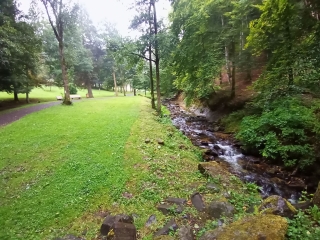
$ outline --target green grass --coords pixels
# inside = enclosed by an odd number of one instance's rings
[[[167,196],[186,197],[191,194],[191,190],[185,191],[186,184],[198,179],[199,175],[196,171],[199,154],[189,141],[166,120],[159,121],[150,108],[148,99],[140,97],[127,97],[77,102],[72,106],[56,106],[29,115],[20,120],[0,129],[0,144],[2,148],[0,158],[0,223],[2,227],[0,231],[0,239],[51,239],[71,233],[78,235],[85,231],[87,240],[95,237],[103,219],[97,217],[97,212],[136,213],[140,216],[136,224],[142,236],[146,236],[166,222],[166,217],[155,210],[155,205]],[[145,228],[144,224],[151,214],[157,214],[158,223],[151,228]],[[122,196],[126,192],[133,194],[133,199],[127,199]],[[158,137],[165,141],[165,146],[159,146],[157,142]],[[147,144],[144,142],[147,137],[151,138],[151,143]],[[187,150],[180,150],[179,145],[185,146]]]
[[[155,207],[168,197],[182,197],[188,199],[192,193],[206,191],[205,184],[213,179],[206,179],[197,170],[201,152],[171,124],[170,117],[159,118],[151,108],[149,99],[142,97],[123,97],[77,102],[70,106],[56,106],[29,115],[0,129],[0,144],[1,148],[0,161],[0,239],[52,239],[70,234],[87,239],[99,239],[99,230],[103,219],[102,214],[108,212],[113,214],[126,213],[139,215],[135,222],[138,232],[139,239],[153,239],[153,233],[173,217],[161,214]],[[235,195],[235,200],[248,197],[244,192],[244,187],[238,182],[232,183],[228,174],[219,176],[226,170],[220,171],[218,167],[217,177],[221,192],[212,195],[204,192],[206,201],[217,199],[224,199],[223,192],[231,190],[244,195]],[[175,215],[178,225],[189,224],[182,216],[188,213],[200,226],[202,233],[216,224],[210,224],[200,217],[194,208],[186,207],[181,215]],[[145,224],[151,214],[155,214],[158,222],[147,228]],[[248,201],[243,200],[239,206],[240,210]],[[157,144],[159,139],[164,140],[164,145]],[[124,193],[131,194],[132,198],[126,198]],[[170,113],[164,107],[165,114]],[[146,143],[147,138],[150,142]]]
[[[55,86],[51,87],[51,91],[50,92],[50,87],[45,87],[41,88],[33,88],[29,96],[32,99],[36,99],[38,100],[47,102],[48,101],[54,101],[56,100],[56,96],[62,96],[63,94],[63,88],[59,88]],[[102,90],[93,90],[93,94],[95,98],[101,97],[105,97],[114,96],[114,92],[110,92]],[[13,98],[13,94],[8,94],[5,92],[0,92],[0,100],[12,100]],[[84,98],[86,97],[87,90],[85,89],[78,89],[78,93],[77,94]],[[18,96],[21,101],[25,100],[25,94],[19,94]]]
[[[0,196],[1,200],[0,219],[2,227],[0,231],[0,239],[43,239],[43,236],[53,234],[68,225],[72,219],[81,215],[84,210],[98,208],[93,198],[99,196],[100,192],[106,194],[111,198],[116,199],[120,197],[128,177],[123,165],[124,146],[130,134],[130,128],[139,116],[139,108],[135,107],[141,103],[142,98],[118,98],[116,99],[83,102],[75,103],[72,107],[59,106],[53,107],[30,115],[0,130],[0,143],[2,147],[0,159],[1,185]]]

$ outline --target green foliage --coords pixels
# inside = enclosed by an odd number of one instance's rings
[[[78,91],[75,85],[73,84],[69,84],[69,88],[70,94],[77,94]]]
[[[281,159],[285,165],[290,167],[297,166],[303,168],[311,164],[315,161],[313,141],[311,136],[317,133],[318,124],[314,114],[310,108],[303,106],[299,100],[295,98],[286,98],[281,100],[275,101],[268,107],[268,110],[263,111],[261,115],[257,115],[249,116],[244,118],[239,132],[236,137],[245,144],[246,148],[259,149],[262,156],[271,159],[277,160]]]
[[[316,220],[318,223],[318,218],[320,214],[318,208],[314,208],[310,210],[314,213],[311,216],[307,214],[300,210],[299,211],[295,216],[293,219],[288,219],[289,227],[288,226],[287,237],[291,240],[298,240],[302,239],[309,240],[320,239],[320,229],[319,224],[315,226]],[[313,217],[316,216],[316,218]]]

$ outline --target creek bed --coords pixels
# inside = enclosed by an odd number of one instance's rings
[[[247,155],[242,152],[240,146],[234,143],[231,136],[220,131],[218,126],[214,127],[213,123],[208,121],[205,115],[197,115],[191,112],[184,110],[179,104],[169,101],[165,101],[164,103],[170,111],[173,124],[178,129],[191,140],[194,145],[204,150],[204,161],[217,161],[228,169],[228,171],[237,176],[243,181],[256,183],[260,187],[260,191],[263,198],[273,195],[278,195],[288,199],[291,203],[296,203],[300,196],[300,192],[305,188],[305,184],[303,180],[295,176],[291,173],[283,170],[279,166],[267,164],[263,159]]]

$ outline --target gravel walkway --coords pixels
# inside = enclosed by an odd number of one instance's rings
[[[11,111],[7,113],[4,113],[0,115],[0,127],[11,123],[17,120],[18,120],[28,114],[39,111],[46,108],[60,104],[61,104],[61,101],[56,101],[58,102],[51,102],[44,104],[35,105],[30,107],[23,108]]]

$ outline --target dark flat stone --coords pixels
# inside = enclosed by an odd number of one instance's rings
[[[179,228],[178,227],[174,219],[171,219],[165,226],[154,234],[155,237],[163,235],[168,235],[171,230],[175,231]]]
[[[201,212],[202,211],[204,211],[205,207],[205,205],[201,195],[199,193],[195,193],[191,195],[191,201],[193,205],[197,210]]]

